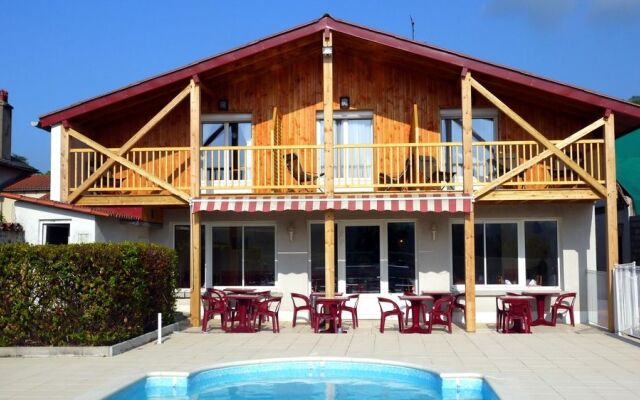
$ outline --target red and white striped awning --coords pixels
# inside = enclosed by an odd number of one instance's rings
[[[355,211],[395,211],[418,212],[471,212],[472,197],[458,194],[445,194],[437,196],[428,196],[415,194],[379,195],[337,195],[330,197],[323,195],[254,196],[225,196],[206,198],[197,198],[192,200],[192,213],[207,211],[234,212],[263,212],[340,210]]]

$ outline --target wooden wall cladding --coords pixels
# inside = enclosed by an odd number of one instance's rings
[[[460,72],[453,67],[431,64],[427,61],[369,44],[360,46],[353,40],[341,43],[338,35],[334,44],[334,109],[339,109],[338,101],[341,96],[349,96],[352,110],[371,110],[374,115],[374,143],[406,143],[411,141],[412,109],[415,103],[418,109],[419,142],[440,142],[440,110],[460,107]],[[288,54],[282,53],[236,69],[210,73],[201,81],[207,89],[202,91],[202,114],[218,113],[218,99],[228,99],[229,113],[251,113],[253,125],[253,145],[270,145],[270,126],[273,107],[277,107],[281,118],[281,143],[297,145],[316,144],[316,113],[322,110],[322,68],[321,41],[319,36],[316,44],[304,45]],[[540,96],[528,100],[525,88],[513,88],[503,85],[496,88],[495,94],[549,139],[562,139],[591,122],[598,116],[564,112],[562,108],[546,105]],[[104,117],[95,117],[90,121],[76,121],[81,132],[108,147],[119,147],[163,107],[176,93],[167,91],[149,98],[148,102],[138,99],[137,104],[125,109],[104,113]],[[185,99],[133,147],[189,147],[189,102]],[[499,114],[499,140],[530,140],[529,135],[506,116]],[[254,169],[274,167],[271,155],[254,159]],[[486,100],[474,91],[473,106],[479,108],[491,107]],[[401,170],[407,155],[399,155],[393,162],[395,171]],[[315,173],[313,161],[306,160],[305,169]],[[272,184],[267,177],[257,184]],[[380,166],[386,161],[378,158],[377,162]]]

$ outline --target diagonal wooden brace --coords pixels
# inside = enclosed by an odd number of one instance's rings
[[[505,104],[471,76],[471,81],[472,87],[503,112],[526,131],[539,143],[545,147],[572,170],[577,174],[602,197],[606,197],[606,188],[596,180],[573,160],[565,154],[562,150],[557,147],[548,139],[538,131],[519,115]]]
[[[115,154],[122,156],[126,154],[132,147],[185,98],[189,95],[193,83],[191,83],[177,95],[129,139]],[[78,198],[83,193],[93,185],[110,167],[114,165],[116,161],[110,158],[102,165],[68,196],[67,201],[71,203],[75,202]]]
[[[177,189],[172,185],[153,175],[128,160],[78,132],[72,129],[69,129],[69,135],[74,138],[98,151],[106,156],[115,163],[115,162],[119,163],[160,187],[168,191],[188,203],[190,199],[189,195]]]
[[[495,188],[508,181],[527,169],[552,155],[551,150],[547,149],[530,159],[519,165],[490,183],[479,189],[478,191],[474,192],[474,198],[477,199],[485,195]],[[573,143],[605,124],[604,118],[600,118],[589,125],[579,130],[555,145],[560,150]]]

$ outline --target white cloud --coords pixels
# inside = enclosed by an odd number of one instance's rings
[[[487,13],[494,16],[521,17],[525,19],[531,24],[542,27],[549,27],[557,24],[561,22],[563,18],[576,9],[576,0],[490,0],[486,8]]]
[[[637,24],[640,17],[640,0],[591,0],[591,2],[588,13],[589,20],[593,23],[601,22],[607,24]]]

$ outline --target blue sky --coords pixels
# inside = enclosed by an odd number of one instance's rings
[[[0,0],[0,15],[2,22],[2,45],[0,55],[0,87],[9,90],[10,102],[14,107],[13,152],[27,157],[31,164],[43,171],[49,170],[49,134],[29,125],[41,115],[79,101],[303,23],[316,19],[328,12],[336,17],[402,36],[411,37],[410,14],[414,19],[416,40],[531,72],[543,76],[623,99],[640,94],[640,47],[637,42],[640,17],[640,0],[512,0],[330,1],[278,1],[150,0],[127,1],[123,0],[38,0],[20,1]]]

